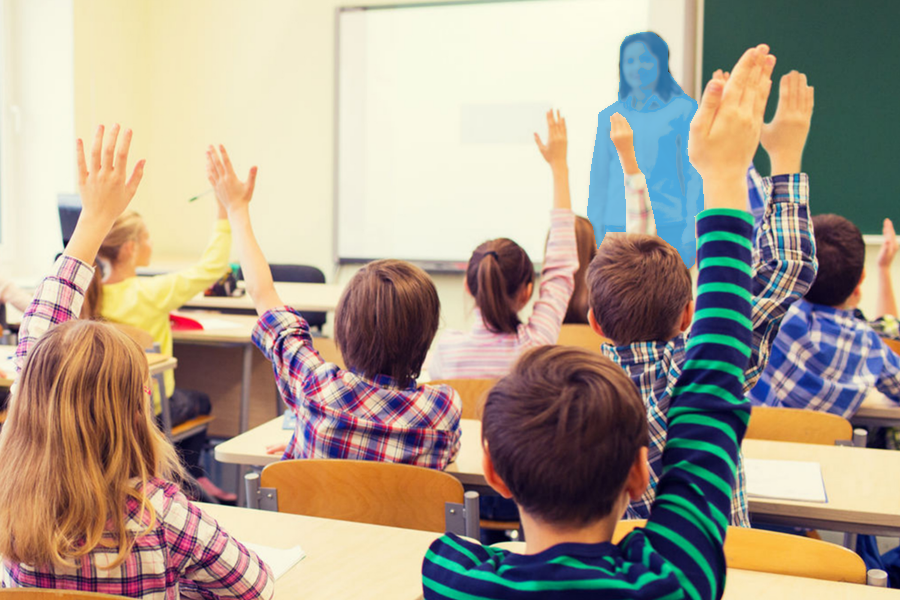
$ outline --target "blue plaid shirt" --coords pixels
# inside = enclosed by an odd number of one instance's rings
[[[814,238],[808,208],[808,178],[805,174],[781,175],[771,178],[761,178],[752,166],[747,175],[751,204],[754,196],[767,199],[760,224],[754,236],[754,253],[753,306],[751,314],[753,333],[750,362],[746,373],[745,392],[753,388],[765,367],[781,319],[793,303],[802,298],[814,281],[817,269]],[[627,517],[632,518],[648,518],[661,471],[661,460],[666,438],[669,401],[686,359],[687,332],[669,341],[639,342],[623,346],[602,345],[601,351],[625,369],[639,389],[648,407],[650,442],[649,451],[650,485],[643,497],[629,506]],[[738,468],[732,504],[732,523],[749,527],[749,519],[742,462]]]
[[[775,339],[770,360],[758,383],[748,395],[753,404],[810,409],[829,412],[847,418],[853,416],[864,399],[875,388],[894,401],[900,401],[900,359],[881,339],[878,333],[859,311],[838,309],[802,300],[790,308]]]

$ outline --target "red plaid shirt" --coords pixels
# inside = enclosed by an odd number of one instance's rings
[[[306,321],[293,309],[285,307],[269,311],[261,317],[253,333],[253,341],[273,364],[279,390],[289,406],[297,415],[297,424],[283,458],[340,458],[402,463],[442,470],[456,458],[460,445],[461,399],[450,386],[411,385],[403,387],[389,377],[383,376],[367,379],[351,371],[341,370],[337,365],[324,362],[314,348]]]
[[[217,598],[268,599],[274,595],[274,578],[259,557],[223,531],[214,520],[188,501],[175,484],[154,478],[143,491],[156,511],[155,525],[149,532],[136,538],[130,554],[122,564],[112,569],[105,568],[118,554],[118,547],[105,548],[100,545],[70,568],[38,567],[4,561],[0,570],[0,587],[37,587],[99,592],[149,600],[175,600],[181,597],[208,600]],[[78,260],[64,255],[56,264],[55,273],[44,279],[23,318],[17,352],[20,366],[39,337],[54,325],[76,318],[83,302],[84,290],[93,275],[93,268]],[[137,532],[144,530],[149,521],[136,500],[128,499],[125,507],[128,529]]]

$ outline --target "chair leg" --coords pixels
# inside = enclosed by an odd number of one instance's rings
[[[480,517],[479,494],[475,491],[467,491],[464,495],[465,527],[466,536],[476,540],[480,539]]]
[[[260,474],[253,472],[244,475],[244,482],[245,486],[247,507],[253,509],[259,509]]]

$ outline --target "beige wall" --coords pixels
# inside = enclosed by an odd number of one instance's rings
[[[204,168],[204,149],[209,142],[226,144],[240,173],[256,163],[260,167],[253,216],[264,252],[271,262],[301,262],[319,266],[331,281],[347,281],[354,269],[335,273],[332,261],[332,229],[334,42],[336,0],[191,0],[74,0],[75,130],[78,135],[89,137],[97,123],[118,121],[135,128],[133,157],[148,159],[145,177],[135,204],[149,222],[158,258],[193,258],[202,251],[213,212],[211,196],[189,205],[186,199],[208,188]],[[435,277],[441,294],[445,325],[467,327],[472,303],[464,301],[461,278],[456,276]],[[875,292],[874,277],[867,282],[863,308],[872,311]]]

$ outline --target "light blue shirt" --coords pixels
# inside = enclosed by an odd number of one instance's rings
[[[697,103],[685,94],[672,96],[666,104],[655,94],[639,109],[634,108],[632,95],[614,103],[599,113],[591,171],[587,214],[593,224],[598,246],[607,230],[625,231],[625,204],[624,175],[616,150],[610,138],[610,116],[617,112],[626,118],[634,133],[634,147],[639,168],[645,175],[655,222],[659,225],[669,223],[693,223],[697,214],[703,209],[702,180],[688,160],[688,137],[691,121],[698,107]],[[682,240],[666,240],[676,248],[681,246]]]

